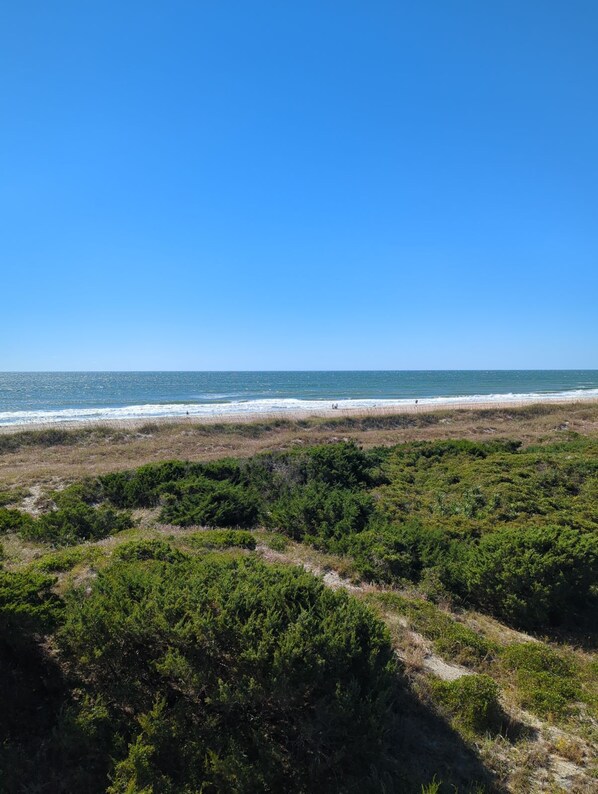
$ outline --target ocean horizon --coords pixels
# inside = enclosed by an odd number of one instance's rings
[[[0,372],[0,427],[114,420],[173,418],[189,416],[209,417],[318,412],[337,406],[341,410],[362,410],[410,406],[451,406],[475,403],[518,403],[567,399],[592,399],[598,397],[598,370],[431,370],[359,371],[238,371],[186,372],[170,371],[148,372]]]

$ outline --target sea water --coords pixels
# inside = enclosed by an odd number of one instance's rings
[[[527,401],[594,398],[598,396],[598,370],[462,371],[435,371],[157,372],[88,372],[0,373],[0,426],[107,420],[148,419],[165,417],[279,414],[328,410],[337,404],[339,410],[413,406],[417,400],[419,406],[444,404],[448,406],[479,402],[518,403]]]

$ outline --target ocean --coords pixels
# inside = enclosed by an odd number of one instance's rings
[[[482,401],[506,403],[571,398],[593,398],[598,396],[598,370],[535,370],[523,371],[490,370],[486,371],[423,371],[189,372],[94,372],[0,373],[0,426],[107,420],[150,419],[165,417],[279,414],[328,410],[335,402],[340,410],[403,407],[407,405],[457,405]]]

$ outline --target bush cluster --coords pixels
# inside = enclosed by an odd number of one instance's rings
[[[32,526],[34,522],[32,517],[28,514],[19,510],[0,507],[0,534],[11,532],[18,532],[25,531]]]
[[[180,482],[166,493],[165,502],[159,517],[163,522],[184,526],[236,527],[251,528],[256,526],[260,512],[258,498],[250,489],[225,481],[215,481],[202,476]]]
[[[93,507],[70,492],[58,500],[60,508],[44,513],[36,518],[25,512],[0,507],[0,533],[15,532],[26,540],[49,543],[55,546],[71,545],[87,540],[97,540],[133,526],[132,518],[130,513],[116,510],[108,504]]]
[[[31,634],[45,634],[54,627],[59,616],[61,608],[60,599],[51,591],[56,579],[42,573],[32,572],[11,572],[0,570],[0,657],[7,646],[20,651],[23,644],[30,642]]]
[[[451,718],[456,726],[463,732],[474,734],[498,733],[504,722],[504,715],[498,699],[498,685],[492,678],[486,675],[465,675],[453,681],[434,680],[431,684],[434,699]]]
[[[67,506],[43,514],[26,526],[20,528],[21,535],[28,540],[47,542],[56,546],[71,545],[86,540],[98,540],[112,534],[132,527],[132,518],[129,513],[118,511],[107,505],[94,508],[82,502],[74,502]]]
[[[78,672],[87,697],[84,703],[105,704],[93,717],[87,711],[79,718],[93,723],[94,747],[86,750],[116,759],[110,791],[200,791],[338,791],[339,769],[345,790],[378,790],[379,783],[396,775],[390,750],[396,670],[387,630],[366,608],[346,594],[328,591],[319,580],[299,569],[269,566],[252,559],[192,558],[165,561],[144,555],[126,555],[98,575],[90,595],[75,593],[68,598],[60,641],[63,653]]]
[[[164,562],[179,562],[185,559],[185,555],[165,541],[157,539],[151,539],[147,540],[142,540],[126,542],[117,547],[113,554],[114,560],[119,560],[128,562],[148,560],[158,560]]]
[[[281,530],[293,539],[323,546],[331,550],[336,546],[342,546],[345,539],[353,533],[363,532],[366,527],[374,509],[374,503],[370,494],[364,491],[332,487],[318,481],[312,482],[301,488],[295,488],[272,504],[265,522],[270,528]]]
[[[121,509],[160,507],[160,521],[181,526],[250,529],[260,525],[327,551],[351,557],[355,571],[364,579],[391,584],[415,582],[431,593],[475,606],[513,624],[534,629],[592,614],[598,595],[598,524],[594,508],[598,487],[597,443],[586,439],[575,439],[550,447],[523,450],[518,442],[496,441],[485,443],[465,441],[415,442],[366,452],[353,443],[345,442],[259,455],[247,460],[226,459],[210,463],[171,461],[82,481],[53,496],[58,509],[35,520],[25,514],[0,508],[0,531],[18,531],[25,537],[64,545],[86,539],[97,539],[130,525],[131,517]]]
[[[577,614],[585,608],[592,589],[598,581],[598,533],[583,531],[567,527],[532,527],[507,528],[483,535],[460,560],[460,568],[454,570],[454,578],[462,579],[462,589],[471,602],[507,621],[528,627],[556,624]]]
[[[545,717],[563,715],[568,711],[571,705],[580,695],[579,678],[573,662],[564,655],[542,643],[530,642],[512,644],[504,649],[501,655],[501,663],[509,674],[514,675],[521,706]]]
[[[45,555],[31,564],[33,570],[49,573],[57,573],[70,570],[80,563],[85,562],[92,564],[103,557],[106,553],[101,549],[94,546],[80,548],[67,548]]]

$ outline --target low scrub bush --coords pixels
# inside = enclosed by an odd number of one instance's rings
[[[18,651],[23,644],[31,644],[33,634],[45,634],[56,625],[61,609],[61,601],[52,591],[55,579],[44,574],[30,571],[9,572],[0,570],[0,657],[2,653],[4,644]]]
[[[187,465],[179,461],[170,461],[159,464],[149,464],[134,471],[120,472],[104,475],[100,479],[106,498],[116,506],[123,508],[150,507],[159,503],[159,486],[172,480],[176,480],[185,476],[187,472]]]
[[[433,641],[434,648],[440,655],[453,660],[461,664],[477,664],[493,656],[497,649],[494,644],[462,623],[458,622],[434,605],[428,602],[419,600],[410,600],[405,611],[408,616],[414,628]]]
[[[19,487],[6,490],[0,490],[0,508],[10,504],[14,504],[18,503],[27,496],[29,495],[29,489]]]
[[[436,651],[441,655],[465,665],[475,665],[492,658],[497,649],[495,645],[482,636],[463,624],[449,618],[449,622],[439,621],[439,625],[429,630]]]
[[[132,527],[132,519],[129,513],[115,510],[105,505],[95,509],[84,503],[74,503],[66,507],[42,515],[30,525],[20,528],[21,535],[27,539],[36,541],[47,542],[57,546],[75,545],[83,540],[97,540],[128,528]]]
[[[104,490],[101,482],[99,478],[86,478],[71,485],[60,491],[54,491],[51,495],[54,502],[59,508],[68,507],[82,503],[89,505],[93,505],[102,501],[104,497]]]
[[[296,449],[288,452],[264,453],[242,463],[241,481],[255,488],[265,500],[271,502],[287,494],[291,490],[310,484],[326,485],[332,488],[358,490],[370,487],[384,480],[380,470],[380,461],[385,457],[385,449],[365,452],[351,441]]]
[[[260,501],[256,494],[250,489],[230,483],[226,480],[213,480],[203,477],[196,477],[177,484],[165,498],[165,503],[160,516],[161,521],[182,526],[199,525],[217,527],[231,527],[252,528],[256,526],[260,512]]]
[[[290,544],[289,538],[283,534],[274,532],[268,532],[263,539],[263,542],[270,548],[276,551],[281,552],[286,551]]]
[[[79,684],[94,702],[108,703],[111,731],[94,742],[94,752],[116,759],[109,791],[307,791],[338,792],[340,775],[343,790],[370,791],[397,790],[393,725],[397,672],[388,632],[366,607],[345,593],[330,591],[316,578],[297,568],[269,566],[250,558],[231,559],[199,557],[172,564],[154,560],[116,563],[98,574],[89,595],[79,591],[68,598],[64,626],[58,635],[63,654],[81,673]]]
[[[214,549],[222,549],[236,547],[252,550],[256,549],[256,541],[254,536],[250,532],[243,530],[231,530],[221,529],[219,530],[205,530],[191,534],[185,538],[185,542],[193,546],[201,548]]]
[[[129,541],[119,546],[114,552],[113,559],[129,562],[147,560],[156,560],[173,563],[182,561],[187,556],[173,547],[165,541],[157,539],[148,539],[150,540]]]
[[[533,642],[512,644],[503,649],[501,656],[501,663],[506,670],[515,675],[515,681],[521,706],[543,716],[560,716],[566,713],[572,704],[581,695],[577,672],[573,663],[562,654],[542,643]]]
[[[336,488],[356,488],[372,484],[372,462],[368,454],[363,451],[353,442],[344,442],[312,447],[305,453],[304,451],[307,481],[317,481]]]
[[[586,609],[598,579],[598,535],[564,527],[537,527],[533,526],[503,529],[483,535],[455,572],[455,578],[461,579],[466,597],[475,604],[504,620],[526,627],[537,627],[557,624]]]
[[[431,687],[434,699],[451,718],[454,725],[466,734],[476,734],[497,733],[502,727],[504,716],[498,698],[498,685],[493,679],[486,675],[465,675],[453,681],[444,681],[436,680],[431,683]]]
[[[362,578],[383,583],[391,583],[406,579],[417,583],[426,569],[446,564],[452,548],[450,537],[445,531],[414,524],[391,525],[382,521],[375,527],[350,538],[345,545],[346,551],[354,557],[357,569]]]
[[[204,471],[210,464],[193,463],[174,460],[152,464],[148,464],[135,470],[108,474],[99,478],[103,491],[104,497],[117,507],[126,508],[139,508],[156,506],[160,501],[161,491],[164,486],[190,477],[202,475]]]
[[[311,483],[304,487],[295,489],[272,505],[267,516],[267,522],[270,527],[278,529],[294,539],[334,547],[334,541],[339,541],[347,535],[362,532],[366,526],[374,508],[373,498],[366,492],[337,488],[331,488],[321,483]]]
[[[27,532],[29,528],[33,526],[34,520],[30,514],[14,509],[0,508],[0,534],[11,532]]]
[[[592,441],[582,446],[572,441],[555,448],[540,448],[521,450],[516,442],[477,443],[465,441],[419,442],[400,445],[390,450],[384,468],[388,481],[380,490],[379,511],[390,520],[399,523],[415,519],[467,535],[475,536],[495,529],[500,525],[563,525],[581,529],[594,529],[598,528],[596,512],[593,508],[598,467],[595,462],[596,442]]]
[[[48,573],[56,573],[68,571],[83,562],[92,563],[105,556],[105,552],[101,549],[96,547],[90,546],[91,547],[66,549],[45,555],[31,564],[32,569]]]

